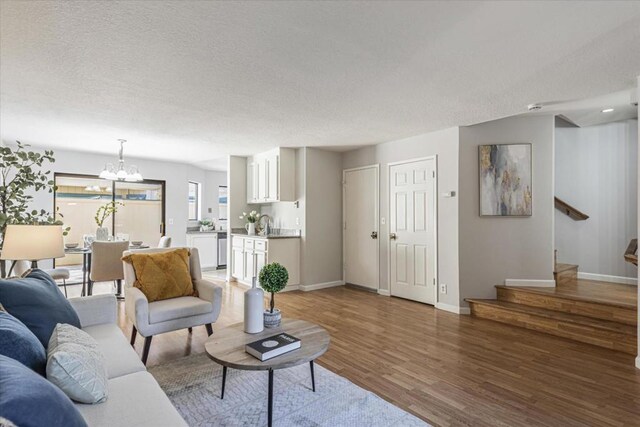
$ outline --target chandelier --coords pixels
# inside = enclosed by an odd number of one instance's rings
[[[122,139],[117,139],[120,143],[119,156],[117,170],[112,163],[107,163],[102,171],[99,175],[99,178],[103,179],[124,181],[129,182],[135,182],[142,181],[143,178],[138,169],[134,164],[126,168],[123,155],[123,146],[126,140]]]

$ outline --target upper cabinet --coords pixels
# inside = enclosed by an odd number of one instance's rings
[[[282,201],[295,201],[295,150],[288,148],[277,148],[267,152],[261,153],[253,156],[248,159],[247,166],[247,202],[255,204],[260,203],[268,203]]]

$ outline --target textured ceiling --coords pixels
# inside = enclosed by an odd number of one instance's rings
[[[54,2],[0,1],[0,135],[5,142],[17,139],[34,144],[116,154],[118,137],[129,139],[125,154],[188,162],[215,169],[226,154],[246,155],[276,146],[314,146],[349,147],[383,142],[457,125],[465,125],[522,113],[530,103],[593,97],[633,87],[640,72],[640,2],[282,2]]]

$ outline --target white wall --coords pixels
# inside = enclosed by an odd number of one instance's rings
[[[342,157],[341,153],[322,150],[314,148],[305,148],[305,177],[304,181],[305,189],[305,234],[303,238],[304,256],[303,255],[302,285],[310,285],[342,281],[343,274],[342,267]]]
[[[188,222],[188,181],[194,181],[204,183],[207,171],[187,164],[166,162],[125,157],[125,162],[137,165],[144,178],[155,180],[164,180],[166,184],[166,235],[172,237],[174,246],[186,244],[186,229],[188,225],[195,225]],[[113,163],[116,158],[116,153],[112,156],[55,149],[54,154],[56,161],[48,168],[53,172],[97,175],[102,169],[106,163]],[[53,195],[45,192],[39,192],[34,195],[33,208],[53,211]],[[32,150],[41,151],[46,148],[32,146]],[[203,191],[207,191],[206,186],[203,186]]]
[[[222,171],[205,171],[205,179],[202,188],[202,218],[210,218],[215,220],[219,219],[219,186],[227,186],[227,173]]]
[[[472,126],[460,128],[460,236],[460,292],[461,303],[464,298],[496,298],[495,285],[503,284],[505,279],[530,279],[553,280],[554,187],[553,182],[554,158],[554,116],[522,116],[502,119]],[[532,181],[533,215],[529,217],[479,217],[479,174],[478,145],[501,143],[532,143]]]
[[[555,211],[555,244],[559,262],[577,264],[581,273],[626,277],[636,279],[638,268],[626,262],[622,255],[630,240],[637,237],[637,184],[638,128],[637,119],[581,128],[560,125],[555,128],[555,195],[590,216],[586,221],[575,221],[560,211]]]
[[[251,210],[250,206],[246,204],[247,198],[246,189],[247,191],[247,161],[246,157],[236,156],[229,156],[228,163],[227,179],[228,193],[228,209],[229,213],[228,224],[228,230],[230,231],[234,228],[244,228],[246,221],[239,218],[243,213]],[[230,246],[231,239],[228,240]],[[230,254],[229,250],[227,253]]]
[[[640,340],[638,340],[638,356],[636,357],[635,364],[636,368],[640,369]],[[637,81],[636,100],[640,100],[640,76],[638,76]],[[637,321],[638,328],[637,337],[640,337],[640,310],[638,310],[638,323]],[[638,296],[637,301],[640,301],[640,286],[638,286]],[[640,229],[638,227],[636,236],[640,237]],[[640,170],[640,157],[638,157],[638,170]],[[640,135],[640,121],[638,121],[639,128],[637,134]],[[639,227],[640,227],[640,217],[637,222]],[[640,195],[638,198],[638,203],[640,203]],[[638,206],[638,211],[640,214],[640,206]],[[638,179],[640,179],[640,173],[638,173]],[[640,182],[638,185],[638,189],[640,189]]]
[[[459,205],[458,198],[445,198],[440,195],[444,192],[458,191],[458,162],[459,132],[457,127],[381,144],[343,153],[343,169],[347,169],[374,164],[380,164],[380,218],[388,217],[389,207],[388,182],[388,163],[436,155],[438,167],[438,282],[449,285],[447,294],[439,294],[439,302],[455,307],[459,307],[459,291],[458,224]],[[379,223],[380,247],[380,289],[389,290],[388,275],[388,220],[385,224]]]

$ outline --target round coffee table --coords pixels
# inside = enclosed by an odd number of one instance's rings
[[[315,393],[314,360],[326,352],[330,342],[330,337],[327,331],[320,326],[306,321],[293,319],[283,319],[280,327],[274,328],[265,328],[262,332],[255,334],[248,334],[243,331],[243,322],[216,331],[205,343],[205,351],[212,360],[223,366],[221,400],[224,396],[227,368],[243,370],[268,370],[268,425],[272,426],[273,390],[273,380],[274,370],[289,368],[306,363],[310,363],[312,389]],[[283,332],[289,334],[301,340],[300,348],[265,361],[262,361],[245,352],[245,345]]]

